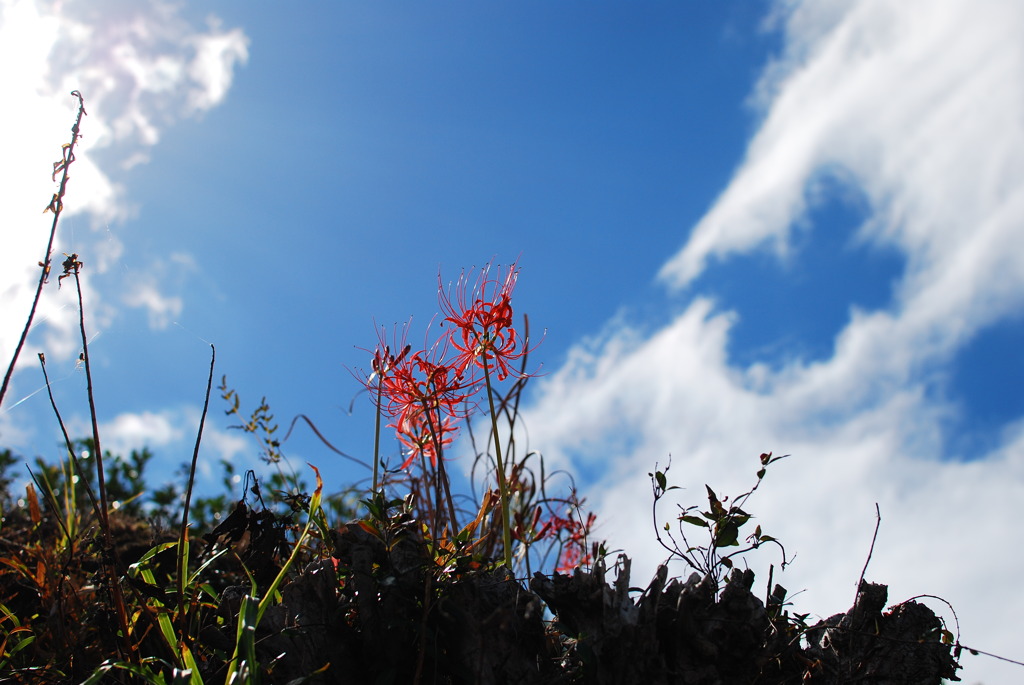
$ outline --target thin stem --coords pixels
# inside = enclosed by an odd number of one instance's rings
[[[82,482],[98,520],[103,520],[99,512],[99,505],[89,480],[79,462],[73,445],[55,401],[45,365],[45,356],[41,351],[38,355],[52,408],[58,421],[71,462],[75,470],[82,475]]]
[[[92,486],[89,482],[89,476],[82,468],[75,453],[75,446],[72,442],[67,428],[60,415],[56,401],[53,397],[53,390],[50,386],[50,378],[46,371],[46,354],[39,352],[39,365],[43,372],[43,379],[46,383],[46,392],[50,398],[50,405],[57,420],[57,424],[60,428],[60,433],[63,437],[70,461],[72,472],[72,477],[67,479],[69,483],[74,482],[74,475],[78,474],[89,498],[89,502],[92,506],[92,510],[98,520],[103,520],[99,513],[99,505],[96,501],[96,497],[92,490]],[[74,546],[75,542],[73,539],[70,543]]]
[[[293,418],[288,430],[281,441],[282,443],[288,440],[296,424],[301,418],[317,437],[328,449],[342,457],[367,469],[372,469],[369,464],[340,450],[328,441],[307,415],[299,414]]]
[[[434,445],[434,450],[438,465],[435,476],[439,481],[434,485],[437,490],[437,500],[435,514],[441,510],[441,494],[442,487],[445,496],[449,514],[451,531],[454,537],[458,529],[455,510],[451,494],[449,481],[443,459],[443,451],[440,436],[443,423],[438,416],[438,428],[435,429],[428,403],[425,397],[423,401],[425,415],[432,441]]]
[[[211,360],[207,386],[204,403],[196,438],[186,490],[179,537],[178,552],[178,583],[179,629],[183,640],[186,634],[186,621],[184,607],[185,578],[187,569],[187,556],[185,548],[187,537],[188,518],[200,446],[209,404],[216,354],[215,348],[211,343]]]
[[[103,463],[103,458],[99,434],[97,413],[94,396],[87,336],[84,315],[84,306],[79,274],[81,263],[77,261],[77,255],[72,255],[65,263],[66,268],[70,269],[75,280],[79,307],[80,331],[83,347],[81,358],[83,362],[87,381],[87,396],[89,405],[94,449],[97,467],[97,479],[100,503],[101,521],[109,541],[109,527],[108,504]]]
[[[436,558],[439,548],[438,543],[439,537],[438,533],[440,516],[440,492],[438,486],[438,475],[435,469],[433,475],[434,479],[435,501],[431,515],[431,556]],[[427,458],[422,449],[419,454],[420,457],[423,473],[427,481],[425,487],[429,490],[424,500],[429,503],[430,473]]]
[[[382,396],[382,384],[383,378],[378,376],[377,390],[376,413],[374,438],[373,467],[371,498],[376,495],[378,486],[379,453],[381,426],[381,411],[380,407]]]
[[[79,136],[81,120],[85,114],[84,101],[80,92],[76,90],[70,93],[79,100],[79,108],[75,123],[71,129],[72,133],[71,141],[62,151],[62,161],[55,163],[54,170],[63,169],[59,190],[54,195],[47,209],[53,212],[53,218],[45,255],[43,260],[39,262],[41,272],[31,307],[22,332],[0,387],[0,406],[2,404],[19,357],[31,328],[44,285],[51,268],[51,256],[59,219],[63,207],[62,200],[65,194],[68,178],[68,171],[71,164],[75,160],[74,149]]]
[[[88,338],[85,326],[83,298],[79,274],[82,264],[73,253],[64,263],[65,275],[69,273],[74,276],[78,301],[80,332],[83,345],[82,359],[85,369],[87,384],[87,392],[93,436],[93,447],[95,451],[97,479],[100,501],[101,525],[106,546],[113,557],[113,563],[108,565],[108,581],[118,620],[123,647],[129,660],[134,664],[138,659],[138,652],[130,642],[127,611],[119,580],[121,564],[110,530],[108,507],[102,451],[99,434],[97,413],[94,395],[88,346]]]
[[[491,419],[495,450],[497,476],[501,508],[504,557],[504,564],[511,569],[512,565],[512,552],[508,486],[506,481],[495,408],[488,363],[486,355],[482,355],[484,374]]]
[[[861,585],[863,584],[865,575],[873,554],[873,552],[879,531],[881,522],[880,508],[878,502],[875,503],[876,513],[876,523],[873,535],[868,554],[860,575],[857,586],[857,592],[859,596]],[[854,603],[856,605],[856,595]]]

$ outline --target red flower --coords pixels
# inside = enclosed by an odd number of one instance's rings
[[[475,383],[466,383],[453,366],[428,359],[426,352],[420,351],[398,360],[387,375],[381,379],[382,403],[381,411],[390,416],[399,418],[399,423],[411,421],[413,413],[430,412],[434,417],[443,415],[458,417],[465,413],[459,406],[476,392]]]
[[[404,469],[408,468],[419,455],[429,459],[432,465],[436,467],[438,458],[437,447],[442,449],[453,441],[454,436],[458,429],[453,420],[450,416],[439,417],[435,414],[429,423],[426,419],[426,415],[421,412],[409,412],[407,416],[389,426],[395,428],[399,441],[405,448],[407,456],[399,468]],[[435,433],[437,437],[436,443],[434,437]]]
[[[567,532],[567,536],[563,541],[561,553],[555,571],[561,573],[568,573],[578,566],[587,565],[592,562],[592,557],[587,548],[587,539],[596,519],[595,513],[590,513],[585,522],[578,518],[563,519],[555,516],[555,530],[559,532],[563,531]]]
[[[512,529],[512,539],[519,541],[524,541],[531,543],[539,541],[545,538],[552,529],[553,520],[549,520],[540,525],[540,520],[543,512],[542,507],[538,505],[535,508],[529,523],[524,522],[524,515],[520,512],[515,513],[515,524]]]
[[[370,374],[360,374],[358,378],[374,397],[380,414],[396,419],[388,426],[394,428],[407,456],[400,468],[407,468],[417,456],[428,457],[435,467],[440,450],[452,442],[457,429],[454,419],[465,417],[467,410],[463,405],[476,391],[479,386],[472,380],[465,381],[452,364],[443,360],[448,346],[446,338],[427,349],[410,354],[411,346],[406,343],[404,328],[400,337],[395,334],[393,344],[389,344],[385,328],[378,330],[379,341],[373,353]]]
[[[452,345],[459,351],[452,363],[461,375],[473,364],[481,368],[496,367],[498,380],[503,380],[513,371],[508,363],[521,357],[527,352],[513,326],[511,296],[519,273],[514,262],[502,276],[500,266],[497,278],[490,278],[490,263],[480,271],[474,284],[470,285],[470,279],[464,272],[454,287],[455,299],[453,303],[451,286],[447,293],[439,281],[439,301],[446,321],[453,323],[456,328],[450,333]]]
[[[371,365],[372,372],[368,375],[362,371],[353,374],[361,384],[365,386],[372,396],[376,397],[378,389],[382,389],[383,379],[390,374],[393,369],[403,361],[411,350],[411,345],[406,343],[404,326],[401,338],[396,333],[393,337],[394,352],[392,349],[392,345],[388,343],[386,329],[382,326],[378,331],[378,343],[374,350]]]

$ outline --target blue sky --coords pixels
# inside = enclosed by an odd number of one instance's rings
[[[531,446],[579,475],[607,535],[652,571],[661,553],[635,531],[649,528],[647,471],[673,454],[673,471],[692,492],[707,482],[727,490],[747,485],[759,452],[792,453],[751,505],[799,557],[783,584],[805,590],[800,608],[828,614],[848,607],[880,504],[885,522],[872,567],[895,601],[925,591],[954,602],[967,644],[1013,656],[1014,580],[1024,568],[1010,525],[1024,488],[1023,361],[1024,249],[1024,53],[1014,32],[1022,10],[1001,2],[741,2],[291,3],[36,2],[0,1],[0,65],[0,86],[19,106],[0,111],[0,196],[7,249],[0,257],[0,352],[8,359],[23,317],[48,220],[37,213],[52,192],[49,170],[74,114],[71,88],[82,89],[89,110],[57,251],[77,251],[85,263],[98,399],[106,446],[121,450],[150,444],[162,479],[189,456],[213,342],[218,349],[218,369],[251,407],[265,394],[282,424],[304,412],[341,448],[363,455],[370,446],[372,417],[348,369],[366,366],[375,326],[413,319],[418,337],[436,310],[436,280],[491,259],[522,266],[514,304],[546,338],[533,356],[545,366],[526,407]],[[59,442],[35,365],[35,350],[46,350],[62,410],[83,433],[87,418],[68,293],[52,290],[0,415],[0,441],[26,455],[60,456]],[[229,428],[215,399],[203,453],[213,483],[217,458],[253,464],[257,446]],[[284,446],[295,462],[312,461],[336,484],[363,477],[301,432]],[[994,662],[973,659],[964,680],[1004,681],[1015,676]],[[993,567],[1007,578],[1004,596],[992,585]]]

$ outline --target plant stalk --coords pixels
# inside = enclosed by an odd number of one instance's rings
[[[511,569],[512,565],[512,551],[508,488],[506,480],[497,421],[497,416],[494,404],[489,368],[485,354],[483,360],[484,375],[491,418],[495,452],[497,476],[500,500],[502,521],[502,534],[505,565]]]
[[[200,446],[209,404],[216,356],[215,346],[211,344],[211,360],[207,386],[204,403],[196,438],[185,495],[178,545],[178,595],[179,629],[182,641],[186,636],[186,619],[184,607],[185,597],[185,590],[188,556],[186,549],[188,519]]]
[[[55,171],[62,168],[62,176],[58,192],[53,195],[50,205],[46,208],[54,214],[44,259],[39,264],[41,271],[33,301],[24,327],[0,387],[0,405],[1,407],[19,357],[33,323],[42,291],[51,267],[51,257],[58,224],[63,205],[62,200],[65,195],[70,165],[75,161],[74,149],[78,139],[82,117],[86,114],[83,97],[79,91],[75,90],[70,93],[79,100],[79,108],[75,123],[72,128],[72,136],[69,144],[64,147],[62,154],[62,161],[54,164]]]

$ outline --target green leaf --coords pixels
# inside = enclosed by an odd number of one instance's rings
[[[361,520],[356,522],[357,526],[366,532],[380,539],[383,539],[383,536],[379,529],[370,522],[365,520]]]
[[[716,526],[714,541],[714,546],[717,548],[731,546],[739,546],[738,537],[739,527],[732,521],[727,521],[720,527]]]
[[[191,685],[204,685],[198,663],[191,651],[183,641],[180,645],[182,653],[182,658],[186,668],[182,670],[175,669],[178,681]]]
[[[367,510],[375,520],[380,520],[384,518],[381,508],[379,507],[375,498],[371,499],[362,500],[361,503],[366,506]]]
[[[710,487],[706,485],[710,507],[712,513],[710,517],[706,515],[710,520],[716,520],[725,515],[726,511],[724,507],[713,490]]]
[[[678,520],[695,526],[707,528],[708,526],[707,522],[699,517],[687,515],[681,515]]]
[[[232,667],[225,682],[257,682],[257,674],[251,670],[257,666],[255,646],[255,635],[257,626],[260,621],[259,605],[255,599],[248,594],[243,596],[239,611],[234,652],[231,661]]]
[[[174,668],[163,660],[153,657],[144,657],[138,665],[122,661],[106,660],[95,670],[87,680],[83,681],[82,685],[97,685],[104,680],[107,673],[113,669],[120,669],[133,674],[149,685],[167,685],[167,681],[160,669],[171,670],[173,684],[197,682],[191,678],[192,673]],[[153,670],[152,664],[157,665],[157,670]]]
[[[710,487],[711,486],[705,485],[708,495],[708,499],[713,509],[716,505],[721,506],[716,494]]]

